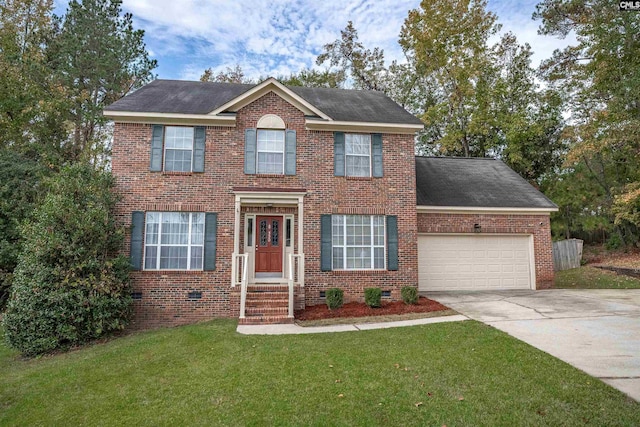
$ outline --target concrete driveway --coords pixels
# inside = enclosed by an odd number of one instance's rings
[[[640,402],[640,290],[542,290],[533,291],[432,292],[425,295],[473,319],[484,322],[560,359],[622,391]]]

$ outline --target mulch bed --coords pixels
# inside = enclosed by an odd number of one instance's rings
[[[382,307],[376,308],[372,308],[363,303],[354,302],[345,304],[340,308],[333,310],[329,310],[326,304],[312,306],[308,306],[303,310],[295,311],[295,318],[299,320],[314,320],[347,317],[357,317],[380,316],[399,314],[432,312],[449,310],[449,308],[437,302],[424,297],[420,297],[417,304],[413,305],[408,305],[401,301],[393,302],[383,302]]]

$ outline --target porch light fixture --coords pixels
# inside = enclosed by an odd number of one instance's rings
[[[481,231],[481,225],[477,223],[475,223],[473,229],[474,227],[474,232],[476,233],[480,233]]]

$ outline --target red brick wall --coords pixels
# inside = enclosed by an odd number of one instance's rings
[[[412,135],[383,134],[384,178],[352,179],[333,176],[333,132],[304,130],[304,114],[273,93],[269,93],[239,110],[235,128],[206,127],[205,173],[166,173],[149,171],[151,125],[115,123],[112,168],[122,200],[118,204],[119,217],[123,224],[130,226],[132,211],[197,211],[218,213],[217,256],[217,271],[205,272],[144,271],[131,273],[135,292],[142,292],[142,300],[136,301],[134,327],[149,327],[190,323],[221,316],[238,317],[238,290],[230,287],[231,255],[233,251],[234,211],[233,187],[305,188],[308,193],[304,200],[304,250],[306,257],[305,299],[307,305],[320,303],[319,292],[331,287],[343,287],[347,300],[362,299],[364,287],[377,286],[392,292],[392,298],[400,299],[400,287],[408,285],[417,286],[417,243],[416,232],[414,142]],[[397,215],[399,232],[399,272],[320,272],[320,215],[333,213]],[[261,176],[244,174],[244,129],[255,128],[259,118],[268,113],[280,116],[288,128],[297,130],[297,176]],[[202,291],[202,300],[187,300],[188,291]],[[129,245],[127,240],[125,251],[128,255]]]
[[[543,289],[552,288],[554,277],[552,246],[550,227],[550,216],[544,215],[460,214],[426,213],[418,213],[417,225],[419,233],[474,233],[474,224],[479,224],[483,234],[497,233],[508,234],[525,234],[533,236],[534,246],[536,281],[536,289]]]

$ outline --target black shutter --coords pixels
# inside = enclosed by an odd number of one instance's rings
[[[205,213],[205,227],[204,250],[204,262],[203,269],[206,271],[212,271],[216,269],[217,223],[217,213]]]
[[[194,128],[194,136],[193,159],[193,172],[204,172],[205,144],[206,146],[206,128],[201,126]]]
[[[285,175],[296,175],[296,130],[286,130],[285,135],[285,164],[284,169]]]
[[[321,271],[332,271],[332,215],[321,215]]]
[[[163,132],[164,130],[162,125],[152,125],[152,139],[151,144],[150,167],[150,171],[162,171],[163,145]]]
[[[244,171],[245,174],[256,174],[256,169],[257,133],[256,129],[245,129],[245,148]]]
[[[144,219],[145,215],[144,212],[138,211],[132,212],[130,248],[130,262],[132,269],[138,271],[142,269],[143,248],[144,232]]]
[[[334,176],[345,176],[345,136],[343,132],[334,132]]]
[[[397,216],[386,216],[387,228],[387,270],[394,271],[398,271],[398,237]]]
[[[383,177],[383,159],[382,138],[382,134],[372,134],[372,177]]]

